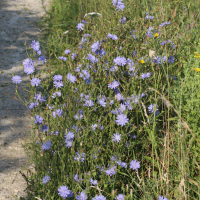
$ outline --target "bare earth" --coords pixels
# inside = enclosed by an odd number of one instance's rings
[[[18,96],[15,95],[16,84],[12,83],[12,73],[14,73],[21,76],[23,81],[19,84],[19,93],[23,99],[29,100],[22,87],[26,87],[26,85],[29,81],[29,77],[24,72],[23,66],[20,65],[24,59],[28,58],[24,45],[25,41],[30,46],[33,40],[37,40],[40,31],[36,24],[46,12],[42,8],[42,4],[41,0],[0,0],[0,76],[0,200],[8,199],[12,200],[27,196],[26,192],[22,191],[26,189],[26,183],[25,181],[19,172],[20,170],[26,174],[28,168],[34,172],[34,168],[30,163],[20,143],[28,142],[30,133],[26,132],[31,124],[32,120],[28,111],[25,105],[13,98]],[[49,0],[45,0],[44,5],[48,5]],[[38,71],[41,66],[36,66]],[[5,95],[6,92],[10,96]]]

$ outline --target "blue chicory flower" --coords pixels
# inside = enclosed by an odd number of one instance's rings
[[[49,175],[45,175],[47,176],[43,177],[42,182],[44,184],[48,183],[50,180],[50,176]]]
[[[18,84],[22,81],[20,76],[16,75],[12,77],[12,82]]]

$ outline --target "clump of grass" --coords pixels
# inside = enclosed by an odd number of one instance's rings
[[[107,16],[112,10],[110,4],[112,3],[106,1],[96,0],[84,0],[86,1],[79,0],[73,1],[75,0],[70,0],[68,1],[64,0],[52,1],[49,10],[45,12],[47,13],[43,20],[38,24],[41,28],[41,33],[42,37],[38,40],[43,47],[43,49],[47,49],[46,55],[50,58],[52,66],[57,62],[55,60],[56,56],[62,53],[67,47],[71,49],[76,46],[80,42],[81,36],[76,27],[80,19],[86,19],[91,16],[91,15],[85,16],[87,13],[91,13],[95,11],[97,13],[102,13],[104,10]],[[95,14],[91,18],[93,25],[100,19]],[[44,0],[41,1],[44,2]]]
[[[187,20],[192,20],[193,24],[197,25],[196,13],[194,7],[192,11],[194,15],[189,17],[189,11],[187,2],[178,3],[173,1],[163,2],[149,2],[115,1],[108,4],[111,8],[102,11],[94,23],[91,17],[84,19],[80,16],[80,22],[76,26],[76,32],[80,39],[79,43],[60,45],[58,52],[55,48],[52,67],[51,59],[45,60],[44,55],[39,58],[40,63],[46,63],[49,77],[45,80],[39,79],[33,61],[37,55],[41,55],[40,44],[34,41],[29,49],[33,51],[23,63],[25,72],[30,76],[29,107],[32,111],[33,123],[33,130],[37,130],[38,134],[33,136],[32,142],[23,147],[33,150],[31,157],[35,165],[36,174],[30,172],[30,176],[23,174],[27,184],[28,198],[55,199],[91,199],[95,200],[114,199],[185,199],[192,198],[196,199],[200,198],[199,175],[198,170],[199,164],[199,133],[194,127],[192,121],[187,121],[182,113],[187,111],[189,103],[178,99],[183,95],[180,81],[187,76],[191,76],[183,65],[181,58],[192,63],[190,52],[196,51],[196,46],[188,46],[197,42],[198,25],[187,30]],[[20,76],[13,76],[13,82],[20,83]],[[38,85],[43,87],[42,92],[38,93]],[[195,120],[195,127],[200,125],[199,120]],[[190,116],[195,118],[194,108]],[[192,87],[197,87],[197,81]],[[191,88],[191,82],[186,88]]]

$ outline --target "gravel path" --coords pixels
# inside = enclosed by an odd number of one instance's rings
[[[37,40],[39,33],[39,29],[36,24],[45,13],[43,9],[41,0],[0,0],[0,76],[0,200],[9,199],[9,200],[18,199],[21,197],[25,197],[28,195],[23,191],[26,187],[25,181],[19,172],[20,170],[26,174],[28,168],[34,171],[34,167],[30,163],[21,145],[23,143],[29,141],[29,134],[25,131],[30,127],[31,119],[29,119],[30,115],[27,108],[23,104],[12,97],[17,97],[15,94],[16,85],[12,83],[12,73],[14,73],[21,76],[23,81],[19,84],[18,91],[22,98],[28,100],[28,97],[22,88],[23,87],[27,88],[26,85],[30,78],[24,73],[23,66],[20,65],[27,56],[24,44],[25,40],[28,45],[32,44],[32,40]],[[48,9],[48,5],[49,0],[45,0],[45,4]],[[10,96],[5,95],[6,92]]]

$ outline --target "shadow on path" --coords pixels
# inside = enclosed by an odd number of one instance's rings
[[[12,74],[21,76],[22,82],[18,85],[18,89],[19,93],[23,100],[25,100],[30,103],[28,96],[22,88],[22,87],[29,88],[25,85],[29,82],[29,76],[24,71],[24,67],[21,65],[24,59],[28,58],[24,44],[26,42],[27,45],[31,45],[32,41],[37,39],[40,31],[36,24],[41,18],[45,13],[42,7],[41,0],[1,0],[0,3],[0,73],[0,148],[6,149],[20,138],[27,137],[26,130],[28,130],[31,122],[29,112],[25,105],[11,97],[19,98],[14,94],[16,91],[16,84],[12,83]],[[9,163],[10,158],[6,159],[6,157],[2,158],[1,153],[0,154],[0,163]],[[40,70],[42,66],[35,66],[36,73]],[[0,171],[8,170],[10,168],[2,168],[0,165]],[[12,162],[19,160],[14,158],[13,158]],[[39,56],[35,57],[39,59]],[[31,53],[29,50],[29,54]],[[7,94],[11,96],[7,96]]]

